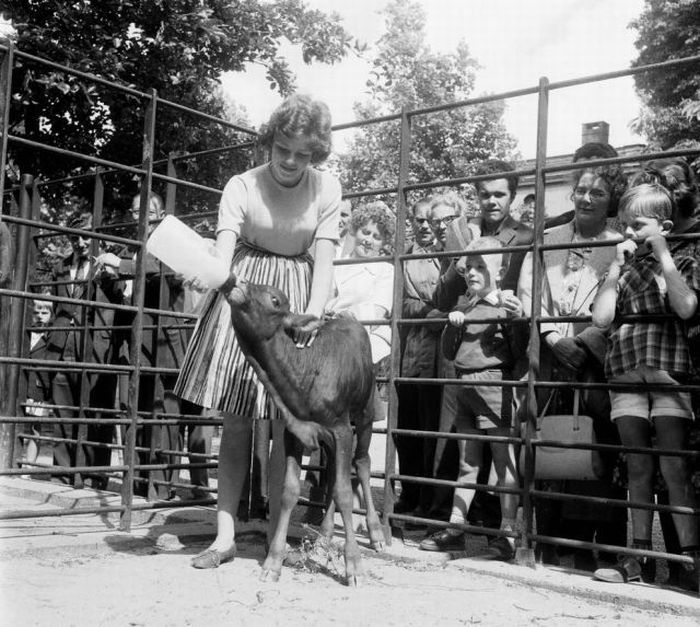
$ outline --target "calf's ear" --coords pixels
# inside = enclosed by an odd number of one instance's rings
[[[311,331],[320,326],[322,320],[311,314],[294,314],[290,313],[285,316],[283,320],[283,327],[286,332],[292,332],[296,330]]]

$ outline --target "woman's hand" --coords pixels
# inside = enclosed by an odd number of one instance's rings
[[[554,354],[557,359],[561,364],[574,371],[578,371],[582,366],[587,357],[586,351],[578,344],[574,338],[567,337],[563,337],[551,347]]]
[[[117,276],[121,262],[121,258],[115,254],[110,252],[101,254],[93,259],[93,263],[96,275],[103,272],[111,276]]]
[[[460,311],[453,311],[448,314],[448,318],[449,322],[452,326],[460,328],[464,325],[466,318],[465,314]]]
[[[514,294],[513,290],[501,290],[499,295],[500,305],[506,312],[506,314],[510,316],[519,317],[523,315],[523,305],[519,298]]]
[[[197,275],[193,275],[186,278],[184,278],[182,283],[184,287],[200,293],[204,293],[210,289],[209,285],[205,282],[201,276]],[[213,257],[217,259],[221,259],[224,257],[214,243],[208,248],[208,253]]]
[[[294,329],[292,336],[293,339],[297,348],[303,348],[310,347],[313,343],[315,339],[322,322],[321,318],[311,318],[308,322],[301,326]]]

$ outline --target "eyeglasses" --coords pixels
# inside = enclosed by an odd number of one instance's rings
[[[589,189],[582,187],[576,187],[574,190],[574,196],[581,198],[588,194],[591,200],[601,200],[606,198],[610,195],[603,190],[597,189]]]
[[[427,218],[414,218],[415,223],[419,226],[422,226],[427,224],[429,225],[431,224],[431,220]]]
[[[453,222],[458,216],[453,215],[451,216],[447,216],[437,219],[433,219],[429,222],[433,228],[437,228],[442,224],[447,226]]]

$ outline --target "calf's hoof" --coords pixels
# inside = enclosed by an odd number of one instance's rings
[[[371,540],[370,545],[371,548],[375,551],[379,553],[383,552],[385,548],[385,543],[384,539],[380,539],[382,540]]]
[[[260,576],[259,580],[265,582],[270,582],[275,583],[280,581],[281,572],[268,569],[263,569]]]
[[[365,582],[365,577],[363,573],[359,573],[352,574],[346,575],[346,585],[353,588],[357,588],[363,586]]]

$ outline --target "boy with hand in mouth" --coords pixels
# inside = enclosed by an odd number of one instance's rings
[[[593,323],[601,328],[610,328],[605,360],[606,375],[609,382],[637,385],[637,389],[610,390],[611,416],[626,447],[656,447],[663,450],[682,450],[687,448],[687,431],[693,416],[690,393],[668,389],[669,385],[684,383],[692,367],[684,323],[696,313],[700,288],[700,260],[691,256],[673,259],[665,237],[672,230],[673,200],[668,191],[658,184],[642,184],[628,190],[620,200],[619,216],[626,238],[616,246],[616,255],[593,305]],[[683,554],[694,561],[683,563],[679,582],[682,587],[697,590],[700,553],[697,515],[673,513],[673,518]],[[695,501],[685,457],[659,455],[659,467],[668,488],[670,504],[677,507],[695,508]],[[653,503],[654,462],[652,454],[628,453],[627,458],[629,499],[633,502]],[[597,579],[614,583],[655,579],[653,558],[622,555],[616,567],[599,569],[593,574]],[[632,508],[631,512],[633,549],[651,550],[653,511]],[[670,317],[626,322],[624,316],[638,314],[674,314]],[[667,389],[654,389],[654,384],[666,385]]]

